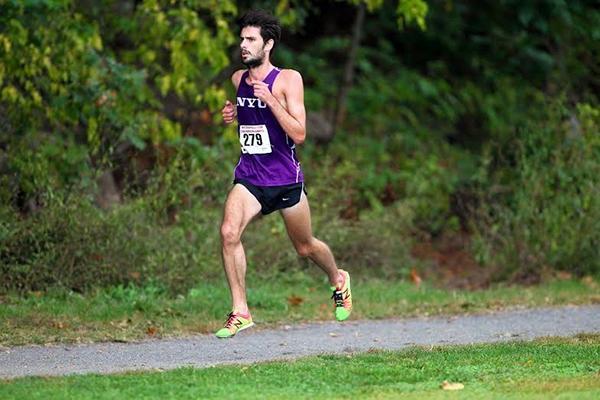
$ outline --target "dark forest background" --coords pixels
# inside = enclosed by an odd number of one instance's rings
[[[282,42],[274,53],[274,65],[300,70],[304,78],[309,137],[300,151],[317,235],[329,243],[341,264],[363,278],[405,279],[417,274],[440,284],[477,289],[498,281],[534,283],[554,274],[598,275],[600,265],[600,6],[592,0],[501,0],[485,2],[464,0],[334,1],[286,0],[257,1],[165,0],[32,0],[0,2],[0,292],[42,290],[58,286],[80,291],[103,285],[160,283],[176,294],[201,281],[222,280],[218,227],[239,150],[235,127],[224,127],[219,112],[225,100],[234,96],[228,76],[240,66],[236,20],[249,8],[264,8],[278,16],[284,27]],[[245,238],[251,273],[267,278],[283,271],[314,268],[295,255],[279,218],[271,216],[251,226]]]

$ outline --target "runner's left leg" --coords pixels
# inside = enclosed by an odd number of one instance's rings
[[[281,210],[281,214],[284,220],[288,234],[298,254],[303,257],[308,257],[318,265],[328,275],[331,286],[337,286],[344,280],[341,276],[332,253],[327,244],[314,237],[312,232],[310,210],[308,200],[302,192],[300,202],[292,207]]]
[[[327,245],[313,236],[311,226],[310,211],[308,201],[304,193],[302,192],[300,202],[294,206],[283,210],[281,212],[285,222],[288,234],[300,256],[308,257],[312,260],[328,274],[329,279],[333,293],[332,298],[335,304],[335,316],[338,321],[344,321],[350,316],[353,305],[349,273],[338,268],[332,253]]]

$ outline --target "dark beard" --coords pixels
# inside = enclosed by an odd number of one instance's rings
[[[255,58],[247,61],[243,61],[242,59],[242,64],[251,69],[259,66],[263,64],[264,60],[264,58]]]

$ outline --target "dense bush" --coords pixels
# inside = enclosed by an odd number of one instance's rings
[[[213,170],[189,169],[191,159],[183,157],[159,177],[145,195],[108,210],[100,210],[88,196],[74,194],[63,201],[54,200],[33,215],[24,219],[11,208],[3,207],[0,229],[0,273],[3,277],[0,290],[44,290],[49,287],[59,286],[82,292],[96,286],[109,286],[118,284],[158,282],[173,293],[183,293],[197,281],[222,282],[219,230],[222,204],[230,184],[230,173],[228,169]],[[359,221],[344,219],[337,214],[344,204],[332,204],[335,200],[324,195],[336,181],[322,172],[323,184],[308,185],[312,203],[314,232],[329,244],[337,256],[340,264],[353,269],[358,275],[400,277],[404,275],[410,262],[409,252],[411,240],[407,233],[412,225],[411,207],[402,203],[380,210],[366,211]],[[299,259],[287,237],[282,220],[273,216],[258,221],[250,226],[245,236],[250,275],[266,279],[299,269],[313,270],[315,266]]]
[[[564,108],[563,102],[555,101],[545,105],[547,120],[532,122],[523,127],[518,138],[514,139],[516,159],[513,166],[507,166],[491,181],[506,188],[501,194],[495,194],[489,189],[483,195],[484,204],[474,222],[478,229],[477,246],[484,263],[497,265],[501,277],[538,274],[549,269],[559,269],[580,274],[598,274],[600,269],[600,109],[586,104],[579,104],[576,113]]]

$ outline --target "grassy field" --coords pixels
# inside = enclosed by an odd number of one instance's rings
[[[7,399],[37,398],[94,399],[132,398],[141,399],[222,399],[226,398],[245,399],[257,398],[264,399],[298,398],[315,399],[361,398],[384,399],[402,398],[413,399],[423,398],[500,399],[595,399],[600,397],[600,335],[580,335],[570,339],[547,339],[535,341],[487,345],[414,348],[397,352],[378,351],[352,355],[311,357],[290,362],[277,362],[203,369],[180,369],[166,372],[134,373],[119,375],[89,375],[60,378],[27,378],[0,382],[0,398]],[[462,384],[465,388],[452,393],[441,388],[443,381]]]
[[[32,293],[26,297],[10,296],[0,297],[0,345],[7,346],[28,344],[89,342],[96,341],[129,341],[152,337],[163,337],[204,333],[216,330],[224,321],[230,302],[225,281],[218,284],[206,283],[191,290],[184,296],[172,297],[158,287],[120,287],[99,290],[85,295],[69,292]],[[498,287],[477,291],[457,291],[437,288],[424,284],[418,288],[408,282],[354,279],[353,289],[355,300],[353,319],[397,318],[414,316],[484,312],[514,307],[527,307],[600,303],[599,282],[592,279],[555,281],[532,287]],[[315,275],[299,272],[276,280],[265,280],[249,277],[248,284],[249,303],[258,328],[310,320],[332,320],[332,305],[326,283]]]

